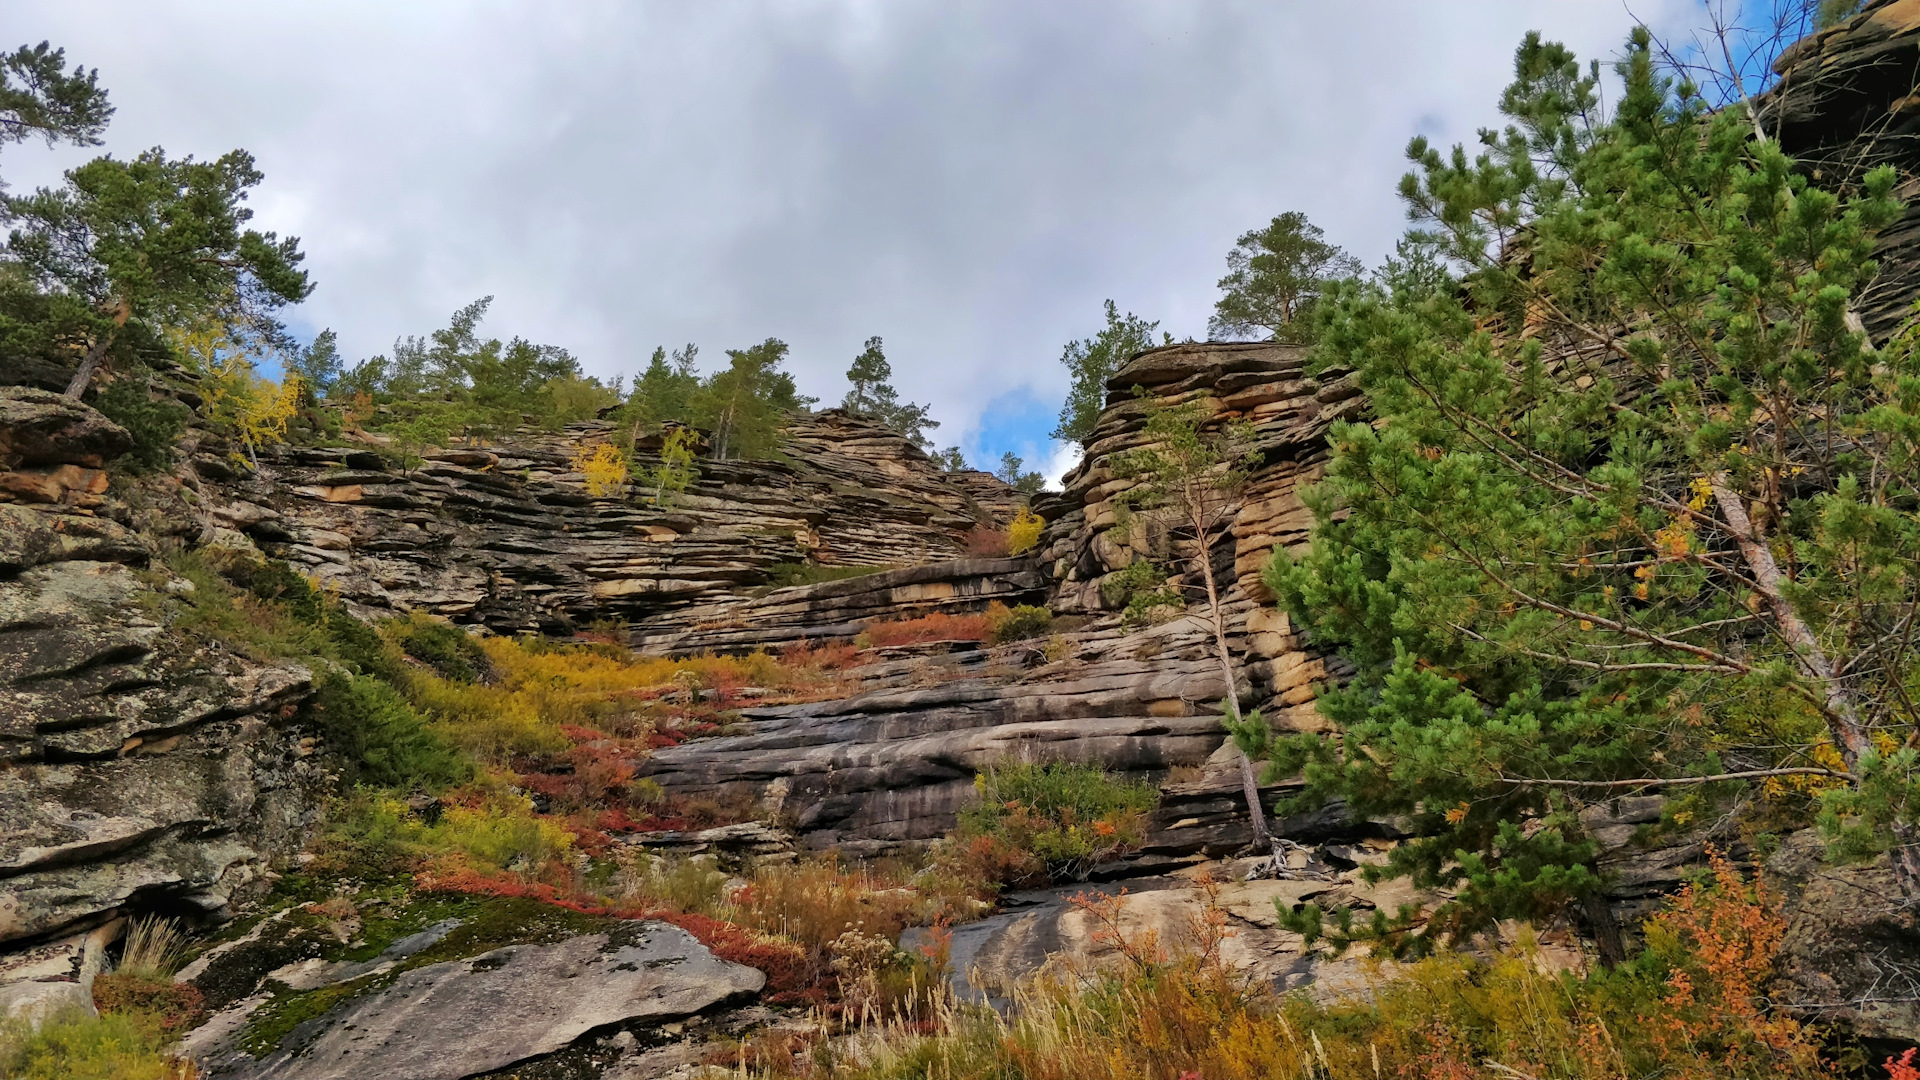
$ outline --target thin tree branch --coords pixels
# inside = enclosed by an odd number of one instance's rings
[[[1823,776],[1852,782],[1857,778],[1848,772],[1815,767],[1787,767],[1781,768],[1750,770],[1702,776],[1692,776],[1605,781],[1538,779],[1499,775],[1502,782],[1523,786],[1535,786],[1577,788],[1620,788],[1692,785],[1750,779],[1791,776]]]

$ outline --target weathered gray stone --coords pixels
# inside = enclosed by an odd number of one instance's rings
[[[76,981],[32,981],[0,985],[0,1019],[19,1020],[35,1026],[49,1017],[71,1011],[95,1016],[96,1011],[88,988]]]
[[[765,984],[763,973],[717,959],[685,931],[664,923],[645,922],[547,945],[512,945],[468,959],[428,965],[403,972],[387,987],[350,1000],[291,1033],[277,1051],[260,1060],[209,1044],[197,1033],[184,1047],[202,1061],[210,1080],[360,1080],[371,1077],[405,1077],[411,1080],[456,1080],[494,1071],[563,1049],[587,1033],[610,1025],[659,1023],[696,1014],[735,997],[755,993]]]
[[[27,466],[74,464],[96,468],[132,447],[132,439],[128,432],[88,405],[56,393],[25,386],[0,386],[0,469]]]
[[[18,569],[0,576],[0,758],[11,766],[0,770],[0,942],[42,938],[102,918],[126,904],[168,899],[215,907],[258,875],[270,858],[297,850],[314,818],[324,775],[298,755],[296,736],[271,722],[310,691],[311,676],[303,666],[257,663],[171,633],[148,613],[153,597],[141,575],[121,560],[145,561],[146,552],[123,527],[85,515],[0,506],[0,522],[20,525],[0,542],[0,558]]]

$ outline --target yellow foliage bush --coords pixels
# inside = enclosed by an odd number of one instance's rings
[[[1023,507],[1008,526],[1007,533],[1008,554],[1019,555],[1033,548],[1038,542],[1045,526],[1044,520],[1030,509]]]
[[[488,682],[462,682],[424,670],[411,673],[407,695],[413,704],[435,718],[451,741],[483,761],[504,764],[514,756],[558,753],[572,744],[561,728],[569,726],[598,729],[627,738],[644,738],[653,728],[652,702],[665,692],[690,688],[723,692],[746,686],[793,688],[824,677],[820,672],[785,666],[778,658],[761,652],[742,657],[703,656],[675,659],[637,656],[619,647],[552,644],[540,639],[495,637],[478,640],[492,674]]]
[[[626,453],[614,444],[604,442],[591,447],[582,446],[576,451],[572,463],[574,470],[582,474],[585,485],[590,495],[597,497],[619,492],[627,480],[629,465]]]

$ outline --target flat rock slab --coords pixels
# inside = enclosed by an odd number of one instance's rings
[[[666,1021],[695,1014],[737,995],[758,992],[766,977],[759,971],[717,959],[683,929],[649,921],[608,934],[585,935],[550,945],[513,945],[464,960],[437,963],[404,972],[384,989],[357,997],[293,1031],[274,1054],[255,1060],[241,1051],[208,1063],[210,1080],[364,1080],[381,1076],[411,1080],[457,1080],[495,1071],[560,1050],[594,1029],[631,1022]]]

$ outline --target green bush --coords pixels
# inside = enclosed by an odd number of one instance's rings
[[[20,1021],[10,1021],[0,1028],[0,1075],[13,1080],[173,1080],[183,1074],[172,1056],[164,1051],[165,1039],[159,1024],[144,1015],[111,1013],[96,1017],[77,1010],[48,1017],[35,1029]]]
[[[1053,877],[1083,877],[1092,867],[1139,843],[1145,836],[1145,816],[1158,802],[1158,792],[1150,783],[1121,781],[1097,766],[1061,762],[1048,764],[1012,764],[995,766],[975,777],[980,802],[960,812],[959,831],[962,839],[985,837],[1009,844],[1042,860]]]
[[[134,444],[122,460],[136,472],[164,472],[171,464],[171,449],[186,429],[191,413],[184,405],[169,398],[155,398],[150,390],[148,373],[143,368],[125,374],[104,388],[96,397],[94,405],[101,413],[127,430]]]
[[[491,675],[491,668],[485,652],[470,634],[446,622],[417,612],[407,618],[387,623],[384,628],[387,637],[409,656],[427,665],[443,678],[454,682],[471,683],[482,681]]]
[[[327,628],[321,605],[305,582],[292,574],[302,592],[300,605],[285,604],[277,591],[287,578],[270,563],[235,552],[203,549],[170,551],[163,560],[172,574],[194,584],[193,592],[183,597],[162,601],[167,622],[177,630],[223,644],[255,660],[307,659],[328,653]],[[258,575],[275,583],[264,588],[274,598],[264,600],[255,595],[252,585]]]
[[[989,629],[992,643],[1001,644],[1041,636],[1051,631],[1053,614],[1046,608],[1034,605],[1020,605],[1007,610],[1006,614],[992,619]]]
[[[350,780],[403,789],[439,790],[468,779],[473,773],[470,763],[392,687],[376,678],[333,671],[322,678],[309,713],[335,755],[346,765]]]
[[[1157,609],[1179,609],[1184,607],[1184,600],[1177,587],[1168,585],[1166,572],[1153,562],[1142,560],[1106,576],[1100,583],[1100,592],[1103,605],[1109,609],[1122,609],[1122,624],[1129,627],[1153,622]]]

